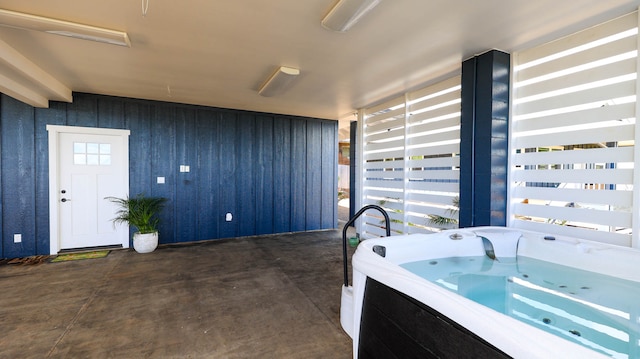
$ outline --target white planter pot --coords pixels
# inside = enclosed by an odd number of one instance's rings
[[[136,231],[133,236],[133,246],[137,253],[148,253],[153,252],[157,248],[158,242],[158,232],[142,234]]]

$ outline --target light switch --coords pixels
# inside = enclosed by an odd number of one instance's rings
[[[165,177],[157,177],[157,183],[160,184],[164,184],[165,182]]]

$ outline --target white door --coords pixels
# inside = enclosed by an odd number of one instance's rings
[[[112,222],[116,207],[104,197],[112,196],[121,197],[128,195],[128,131],[104,129],[55,126],[48,126],[49,133],[57,132],[55,154],[50,151],[50,159],[55,156],[58,165],[49,167],[57,169],[57,179],[55,188],[51,188],[50,203],[56,202],[51,211],[57,211],[55,216],[51,215],[51,222],[57,217],[57,229],[51,231],[51,250],[53,255],[61,250],[114,245],[128,246],[128,228],[122,225],[114,226]]]

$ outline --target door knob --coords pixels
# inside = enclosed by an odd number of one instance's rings
[[[71,201],[71,199],[63,198],[62,197],[61,202],[64,202]]]

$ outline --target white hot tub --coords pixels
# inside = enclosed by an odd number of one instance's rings
[[[353,340],[354,357],[458,357],[491,358],[507,357],[520,358],[640,358],[640,251],[591,241],[500,227],[479,227],[445,231],[435,234],[398,236],[366,240],[360,243],[352,259],[353,273],[353,286],[342,286],[341,324]]]

